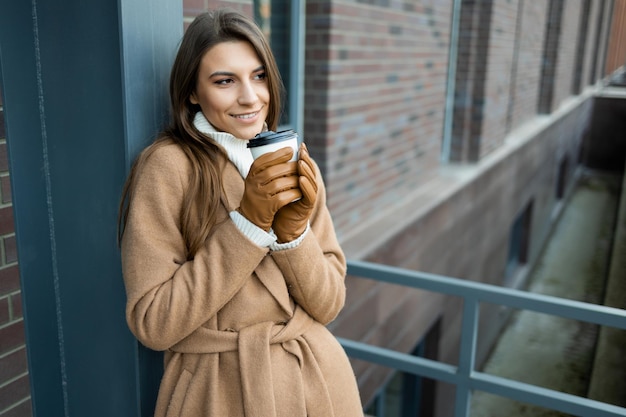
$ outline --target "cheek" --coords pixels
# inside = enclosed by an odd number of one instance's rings
[[[206,96],[204,103],[208,111],[215,112],[219,112],[225,109],[228,105],[226,97],[222,94],[211,94]]]
[[[270,99],[269,87],[265,84],[260,86],[259,87],[257,91],[257,96],[263,100],[264,101],[269,103]]]
[[[270,97],[271,96],[268,88],[266,86],[265,91],[266,97],[266,101],[269,102],[271,100]]]

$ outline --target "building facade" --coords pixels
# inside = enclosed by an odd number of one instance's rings
[[[283,124],[298,129],[321,168],[327,187],[329,205],[340,240],[348,258],[366,260],[465,279],[520,288],[551,229],[578,165],[585,159],[583,141],[589,140],[595,93],[604,80],[626,64],[626,0],[309,0],[305,2],[260,0],[183,0],[183,25],[187,24],[199,13],[220,6],[230,6],[256,18],[271,39],[289,95]],[[457,359],[461,303],[453,298],[347,277],[348,297],[344,311],[330,327],[336,335],[454,363]],[[0,417],[24,417],[33,414],[30,399],[13,222],[4,135],[0,129],[0,234],[2,245],[0,265]],[[354,361],[364,408],[373,409],[394,375],[391,371]],[[416,405],[424,415],[449,416],[451,388],[422,380]],[[479,361],[484,358],[508,313],[487,307],[479,347]]]

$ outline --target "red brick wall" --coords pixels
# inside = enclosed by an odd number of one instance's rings
[[[609,49],[607,53],[606,68],[607,74],[611,74],[617,69],[625,65],[626,65],[626,0],[615,0],[611,27]]]
[[[30,392],[21,295],[11,195],[3,105],[0,97],[0,417],[28,417],[32,416],[30,397]]]
[[[437,167],[441,150],[451,11],[451,0],[432,2],[376,2],[308,0],[306,9],[305,108],[304,137],[324,172],[328,190],[328,201],[340,237],[361,225],[364,219],[378,215],[381,208],[403,199],[408,192],[426,181]]]

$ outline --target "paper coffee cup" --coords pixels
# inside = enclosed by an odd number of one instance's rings
[[[296,132],[291,129],[277,132],[272,131],[268,131],[257,134],[254,138],[249,140],[247,146],[249,148],[254,159],[268,152],[272,152],[285,147],[290,147],[293,149],[294,153],[291,161],[296,161],[298,158],[298,136]]]

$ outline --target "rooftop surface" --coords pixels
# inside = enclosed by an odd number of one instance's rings
[[[584,171],[565,206],[550,239],[529,279],[528,291],[621,308],[626,307],[626,271],[623,253],[626,247],[626,198],[620,196],[621,175]],[[626,338],[625,332],[612,329],[602,329],[594,325],[528,311],[517,311],[512,316],[483,370],[488,373],[626,407],[626,359],[623,354]],[[472,401],[472,417],[522,416],[529,417],[557,417],[565,414],[476,391]]]

